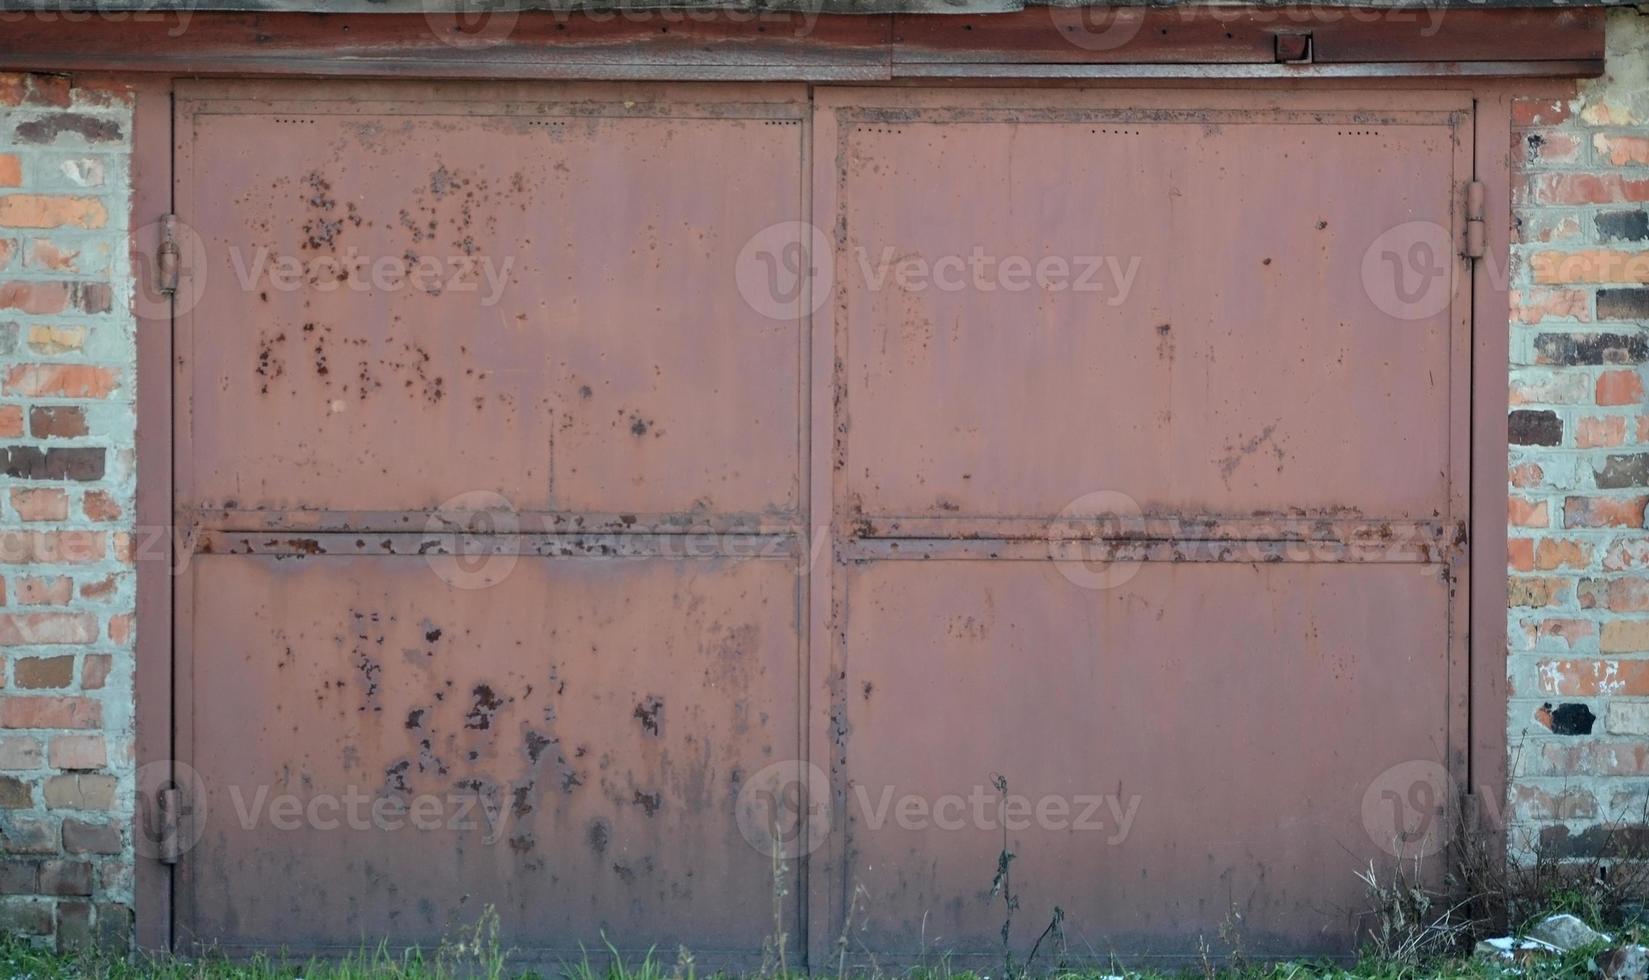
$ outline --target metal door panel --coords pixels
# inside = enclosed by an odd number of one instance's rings
[[[609,939],[628,951],[685,944],[709,963],[751,966],[776,927],[820,958],[848,928],[883,962],[931,950],[999,954],[1002,896],[989,893],[1006,842],[1019,906],[1010,940],[1022,955],[1059,904],[1077,955],[1186,953],[1237,909],[1250,952],[1344,952],[1362,859],[1382,852],[1361,823],[1370,782],[1401,763],[1463,776],[1469,337],[1459,239],[1471,141],[1470,103],[1456,94],[1323,94],[1045,89],[817,90],[777,87],[255,84],[180,89],[177,207],[203,243],[202,292],[179,291],[175,520],[201,531],[175,597],[177,752],[204,780],[192,799],[204,836],[179,866],[178,934],[226,948],[354,949],[363,935],[430,944],[494,905],[507,943],[543,960]],[[1096,846],[1087,830],[871,826],[864,806],[988,789],[998,775],[1016,796],[1140,800],[1126,838]],[[504,819],[469,829],[279,827],[241,815],[261,786],[266,796],[486,797]],[[246,285],[257,251],[300,258],[490,259],[505,288],[356,289],[312,274],[290,289]],[[1365,266],[1384,229],[1427,223],[1445,237],[1443,306],[1411,319],[1391,314]],[[739,832],[739,789],[774,762],[809,777],[778,804],[835,822],[788,829],[804,847],[776,862]],[[809,235],[808,221],[836,247],[831,279],[764,310],[739,290],[751,248],[783,260]],[[1063,259],[1066,288],[1003,288],[1002,260]],[[1094,492],[1139,514],[1121,525],[1075,505]],[[894,267],[921,260],[927,285],[911,289]],[[970,282],[976,250],[996,265]]]
[[[799,501],[799,332],[795,323],[763,317],[740,298],[731,270],[741,246],[761,228],[800,217],[800,118],[795,105],[710,105],[626,101],[525,103],[183,102],[181,219],[201,236],[206,258],[199,299],[182,319],[187,454],[180,478],[181,504],[202,510],[419,511],[476,488],[500,493],[521,510],[642,515],[794,513]],[[357,257],[369,263],[338,281],[333,269]],[[292,287],[280,263],[296,263],[304,278]]]
[[[837,146],[837,281],[845,438],[840,454],[848,508],[868,518],[1036,517],[1057,514],[1075,498],[1100,489],[1126,494],[1148,513],[1434,517],[1448,510],[1451,428],[1449,354],[1464,303],[1397,320],[1365,286],[1365,252],[1388,230],[1420,218],[1453,229],[1460,195],[1460,113],[1197,109],[1134,111],[1078,108],[1048,98],[1033,108],[843,107]],[[1447,251],[1432,256],[1445,278],[1457,272],[1457,259]]]
[[[183,937],[228,949],[353,950],[365,936],[432,945],[494,906],[508,942],[530,957],[577,955],[577,945],[683,943],[709,957],[754,953],[773,926],[770,858],[744,842],[733,805],[743,780],[777,758],[794,758],[799,722],[794,698],[799,672],[794,571],[782,560],[522,557],[488,589],[455,588],[423,557],[216,556],[197,557],[190,582],[195,612],[185,665],[195,697],[182,755],[203,781],[193,820],[201,841],[183,857],[178,922]]]
[[[822,94],[816,135],[815,221],[835,230],[832,297],[813,333],[814,358],[830,355],[828,454],[833,576],[814,620],[812,754],[827,771],[834,831],[811,861],[813,951],[849,928],[883,959],[946,952],[1001,959],[1005,896],[991,887],[1006,849],[1018,906],[1009,945],[1023,958],[1059,906],[1076,956],[1186,957],[1234,923],[1245,949],[1273,955],[1345,953],[1364,900],[1355,872],[1399,842],[1378,839],[1393,815],[1369,810],[1382,778],[1463,781],[1466,714],[1465,576],[1470,324],[1461,243],[1471,144],[1470,103],[1446,95],[1399,107],[1380,94],[859,89]],[[1007,834],[968,815],[939,826],[939,800],[1001,797],[993,778],[1029,800],[1083,796],[1142,806],[1125,839],[1033,824]],[[1416,240],[1427,246],[1428,305],[1419,310],[1381,261],[1414,262]],[[1082,259],[1101,262],[1089,289],[1074,288]],[[1008,288],[1003,261],[1018,260],[1018,288]],[[1064,287],[1035,279],[1050,267]]]
[[[1392,859],[1364,827],[1364,792],[1391,766],[1447,765],[1450,739],[1449,586],[1435,564],[1144,563],[1127,584],[1110,590],[1078,589],[1047,561],[877,561],[846,571],[840,752],[846,777],[841,808],[850,887],[863,889],[865,943],[871,949],[907,954],[928,938],[936,950],[1000,956],[1004,898],[990,890],[1003,848],[1012,852],[1010,889],[1020,899],[1010,942],[1022,958],[1060,906],[1069,944],[1083,955],[1186,956],[1236,924],[1248,952],[1285,955],[1350,949],[1353,915],[1366,905],[1356,872]],[[993,775],[1034,808],[1004,814]],[[924,801],[927,811],[898,812],[906,797]],[[969,800],[966,814],[939,800]]]

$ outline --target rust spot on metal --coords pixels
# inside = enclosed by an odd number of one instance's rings
[[[471,708],[465,717],[464,727],[473,730],[488,730],[491,726],[492,720],[498,709],[504,704],[504,700],[496,695],[488,684],[477,684],[472,691],[474,700]]]
[[[661,736],[663,701],[661,697],[650,695],[636,705],[632,716],[640,721],[644,733],[654,737]]]

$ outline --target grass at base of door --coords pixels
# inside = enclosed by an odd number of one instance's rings
[[[432,952],[391,953],[386,947],[366,949],[341,959],[293,962],[263,957],[231,961],[219,957],[121,956],[104,953],[58,954],[16,937],[0,937],[0,980],[350,980],[639,980],[714,980],[725,975],[698,971],[687,953],[674,957],[650,956],[641,961],[615,962],[610,955],[590,956],[547,975],[512,967],[508,951],[494,944],[449,943]],[[1520,980],[1565,980],[1596,976],[1588,963],[1595,950],[1584,950],[1523,965],[1517,970],[1470,958],[1449,959],[1422,966],[1369,957],[1351,966],[1328,963],[1243,964],[1208,960],[1177,973],[1141,972],[1123,969],[1034,970],[1028,976],[1066,980],[1315,980],[1319,978],[1338,980],[1456,980],[1516,977]],[[1003,980],[1000,970],[981,973],[951,970],[940,965],[901,973],[851,968],[837,980]],[[751,980],[806,980],[802,973],[773,971],[748,975]],[[836,978],[832,970],[814,976]]]

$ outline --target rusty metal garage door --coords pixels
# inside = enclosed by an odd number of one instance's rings
[[[578,945],[688,943],[710,955],[757,950],[773,924],[771,858],[746,845],[730,815],[743,776],[801,751],[800,683],[801,330],[750,309],[728,274],[744,242],[770,222],[801,219],[804,89],[557,87],[520,94],[433,87],[307,90],[212,85],[178,100],[178,218],[199,235],[205,275],[181,288],[189,312],[178,320],[178,517],[204,530],[179,600],[179,756],[199,775],[198,842],[179,862],[179,935],[228,947],[353,948],[367,935],[431,944],[495,906],[509,941],[529,952],[577,956]]]
[[[1353,873],[1388,848],[1367,825],[1368,801],[1392,771],[1463,777],[1469,324],[1460,256],[1472,140],[1470,100],[1432,95],[813,89],[797,86],[297,86],[216,84],[179,93],[176,207],[196,263],[177,304],[177,520],[198,533],[177,597],[177,756],[194,772],[176,894],[178,935],[226,948],[352,949],[364,936],[425,943],[495,907],[510,945],[549,958],[602,942],[750,961],[776,931],[810,950],[999,955],[1004,938],[1022,956],[1059,910],[1072,955],[1185,953],[1235,919],[1255,952],[1338,950],[1362,901]]]

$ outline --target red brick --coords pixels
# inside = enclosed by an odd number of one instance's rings
[[[63,689],[71,686],[74,682],[75,668],[74,658],[71,654],[53,657],[27,657],[17,659],[14,663],[13,674],[17,687],[25,689]]]
[[[112,658],[105,654],[86,654],[83,659],[81,686],[85,690],[96,690],[104,687],[112,665]]]
[[[35,895],[38,891],[38,881],[37,866],[35,862],[18,860],[0,860],[0,895]]]
[[[42,862],[39,869],[40,881],[39,889],[42,894],[57,896],[79,896],[90,895],[92,890],[91,865],[84,861],[48,860]]]
[[[54,768],[68,771],[101,769],[107,765],[106,743],[102,735],[60,735],[51,740],[48,755],[50,765]]]
[[[27,522],[36,521],[62,521],[68,517],[68,500],[66,491],[55,489],[14,488],[10,495],[11,502],[20,520]]]
[[[100,531],[0,531],[0,564],[78,564],[102,561],[107,553],[106,535]]]
[[[1634,202],[1649,200],[1649,178],[1633,178],[1615,174],[1577,173],[1544,173],[1535,177],[1531,183],[1533,203],[1545,205],[1577,205]]]
[[[10,281],[0,283],[0,309],[13,310],[35,315],[46,315],[62,313],[68,308],[72,292],[71,284],[60,282],[26,282]]]
[[[1529,325],[1556,318],[1587,322],[1591,321],[1589,296],[1584,292],[1572,289],[1534,287],[1527,290],[1510,292],[1513,320]]]
[[[102,522],[120,520],[123,510],[111,495],[103,491],[94,491],[86,492],[82,505],[83,513],[89,521]]]
[[[1649,661],[1601,659],[1571,660],[1547,660],[1540,661],[1537,670],[1539,689],[1543,694],[1561,697],[1627,696],[1649,695]]]
[[[1649,252],[1629,251],[1618,249],[1595,248],[1577,251],[1545,251],[1534,253],[1530,259],[1530,268],[1534,283],[1550,285],[1584,284],[1649,283]]]
[[[73,272],[80,271],[78,264],[81,250],[61,246],[48,239],[33,239],[27,257],[27,263],[30,267],[55,272]]]
[[[0,154],[0,187],[17,187],[22,185],[22,168],[20,158],[14,154]]]
[[[1512,125],[1519,128],[1537,125],[1552,126],[1570,119],[1571,111],[1567,102],[1563,100],[1535,99],[1518,99],[1512,103]]]
[[[1563,524],[1567,528],[1632,527],[1643,528],[1644,510],[1649,504],[1649,496],[1617,498],[1571,496],[1565,498]]]
[[[25,92],[25,100],[28,104],[66,108],[71,105],[72,99],[70,79],[65,75],[30,74],[26,77]]]
[[[1536,568],[1547,571],[1562,568],[1587,568],[1591,562],[1591,548],[1586,542],[1566,539],[1544,538],[1538,542],[1535,561]]]
[[[101,704],[90,698],[70,696],[10,696],[0,700],[0,728],[22,729],[47,728],[87,729],[102,727]]]
[[[1575,444],[1577,448],[1604,448],[1625,445],[1628,419],[1624,416],[1604,416],[1578,418],[1574,431]]]
[[[1597,802],[1593,794],[1581,788],[1569,787],[1553,792],[1538,787],[1519,785],[1512,790],[1512,805],[1518,817],[1525,820],[1582,820],[1596,818],[1598,811]]]
[[[108,283],[81,283],[76,285],[74,292],[74,305],[83,312],[93,314],[110,312],[113,307],[113,291]]]
[[[0,196],[0,226],[24,228],[41,228],[72,227],[86,229],[102,228],[106,224],[108,215],[104,205],[98,199],[88,197],[12,194]]]
[[[98,640],[97,618],[89,613],[59,612],[31,612],[27,613],[0,614],[0,645],[88,644]]]
[[[1602,624],[1600,639],[1600,649],[1606,653],[1626,653],[1649,652],[1649,621],[1616,619]]]
[[[54,931],[52,905],[28,900],[13,904],[0,903],[0,932],[21,936],[49,936]]]
[[[116,590],[118,583],[117,577],[113,573],[100,579],[81,584],[79,592],[82,599],[102,599],[113,595]]]
[[[1636,371],[1628,370],[1606,371],[1599,375],[1596,385],[1596,400],[1598,405],[1634,405],[1644,402],[1644,388],[1641,376]]]
[[[67,817],[62,828],[64,851],[70,854],[120,854],[123,850],[123,840],[119,826],[109,823],[84,821]]]
[[[1649,567],[1649,538],[1637,536],[1615,538],[1611,541],[1605,553],[1602,564],[1605,570],[1617,571]]]
[[[6,775],[0,777],[0,809],[32,809],[35,805],[32,786],[32,781],[19,777]]]
[[[1511,570],[1525,572],[1532,571],[1534,562],[1534,540],[1526,538],[1513,538],[1508,541],[1508,566]]]
[[[1587,377],[1571,370],[1542,372],[1538,374],[1511,377],[1509,384],[1509,399],[1512,406],[1538,404],[1581,404],[1593,397],[1593,386]]]
[[[1546,501],[1534,501],[1514,496],[1509,498],[1508,505],[1509,522],[1514,526],[1527,527],[1550,527],[1548,507]]]
[[[97,773],[72,773],[49,777],[42,788],[47,807],[54,809],[105,810],[113,807],[117,782],[111,775]]]
[[[1586,620],[1563,618],[1551,618],[1536,623],[1536,637],[1542,639],[1553,639],[1562,641],[1568,649],[1573,649],[1579,644],[1596,637],[1598,631],[1596,623]]]
[[[1508,606],[1534,608],[1554,606],[1564,603],[1569,595],[1569,580],[1560,578],[1520,576],[1509,578],[1508,587]]]
[[[1649,138],[1628,135],[1599,133],[1593,136],[1593,143],[1601,158],[1606,159],[1610,165],[1618,167],[1631,165],[1638,166],[1649,165]]]
[[[125,646],[131,638],[135,617],[131,612],[110,617],[108,624],[108,635],[111,642],[118,646]]]
[[[1540,487],[1544,481],[1544,470],[1539,464],[1531,462],[1525,462],[1512,467],[1509,472],[1510,484],[1522,489]]]
[[[105,398],[119,386],[119,374],[111,368],[88,365],[64,364],[21,364],[11,368],[5,377],[4,388],[6,394],[42,397]]]
[[[1574,134],[1558,131],[1521,132],[1514,137],[1514,145],[1520,145],[1524,157],[1529,165],[1573,163],[1579,159],[1582,144]]]
[[[0,405],[0,438],[17,438],[23,436],[23,415],[21,406],[13,405]]]
[[[0,827],[0,853],[23,854],[58,854],[57,827],[48,820],[38,816],[17,813],[12,815],[5,825]]]
[[[35,406],[30,408],[29,417],[30,434],[39,439],[62,438],[74,438],[87,435],[89,431],[83,407],[74,406]]]
[[[72,579],[66,576],[26,576],[17,579],[14,586],[16,602],[20,605],[49,605],[60,606],[69,604],[73,600],[74,591]]]
[[[0,735],[0,770],[27,770],[39,768],[43,762],[44,756],[39,741],[33,737],[22,735]]]

